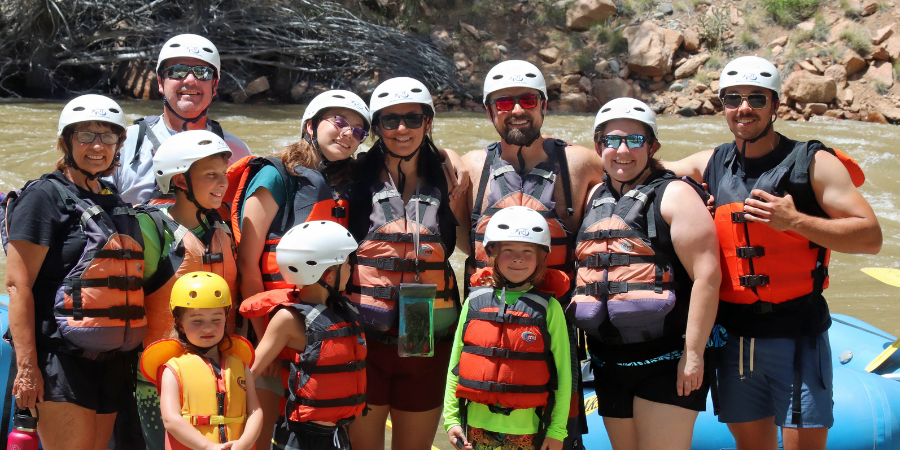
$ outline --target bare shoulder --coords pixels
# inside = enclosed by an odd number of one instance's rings
[[[602,176],[602,162],[599,156],[594,149],[589,148],[576,144],[566,147],[566,154],[570,169],[576,179],[581,178],[587,179],[592,185],[599,181]]]
[[[461,156],[461,158],[465,165],[471,170],[476,169],[480,169],[483,164],[486,157],[486,152],[482,149],[476,149],[467,152]]]

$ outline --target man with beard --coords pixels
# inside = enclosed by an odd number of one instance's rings
[[[155,180],[152,169],[152,157],[161,144],[172,135],[189,130],[206,130],[214,132],[224,139],[233,152],[228,164],[250,155],[250,150],[242,140],[223,130],[221,126],[207,116],[209,106],[216,94],[220,72],[220,56],[215,46],[206,38],[191,34],[184,34],[173,37],[166,42],[160,52],[156,69],[159,93],[163,95],[164,110],[161,116],[149,116],[138,120],[127,129],[127,137],[121,149],[121,164],[108,180],[117,187],[123,200],[134,205],[162,196],[155,188]]]
[[[825,449],[829,426],[833,425],[832,366],[827,330],[832,322],[822,292],[827,286],[829,252],[877,254],[882,244],[881,229],[871,207],[856,188],[865,180],[858,165],[843,153],[828,148],[818,141],[796,142],[774,131],[773,127],[782,91],[779,72],[768,60],[747,55],[730,62],[722,71],[719,94],[734,141],[665,165],[669,170],[706,182],[715,200],[714,219],[719,240],[722,274],[717,322],[726,328],[729,340],[719,353],[718,384],[721,402],[720,421],[728,424],[739,450],[778,449],[778,426],[782,427],[784,449]]]
[[[551,237],[551,251],[547,258],[547,268],[563,270],[571,278],[574,274],[574,234],[569,230],[578,230],[581,225],[585,201],[590,188],[600,182],[603,174],[601,159],[593,150],[546,136],[542,136],[540,132],[547,109],[547,94],[545,80],[538,68],[525,61],[509,60],[492,67],[485,79],[483,99],[489,118],[502,139],[484,149],[470,152],[462,157],[474,182],[467,207],[473,222],[458,227],[457,247],[468,253],[466,284],[468,289],[470,275],[487,265],[489,259],[482,243],[487,224],[494,213],[507,206],[526,206],[539,212],[546,218]],[[574,326],[569,325],[572,346],[573,386],[577,395],[573,395],[568,429],[569,435],[563,446],[567,449],[579,444],[579,416],[583,418],[580,385],[576,380],[580,380]],[[569,292],[554,293],[564,306],[569,298]]]

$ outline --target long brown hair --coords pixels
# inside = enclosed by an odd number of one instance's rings
[[[492,286],[496,288],[502,287],[507,284],[507,280],[500,271],[498,262],[499,248],[504,242],[499,242],[491,247],[497,251],[492,250],[489,263],[492,268],[492,273],[490,278],[486,277],[482,280],[483,286]],[[546,260],[547,252],[542,246],[532,243],[537,256],[537,264],[534,272],[528,280],[533,286],[540,284],[547,270]]]
[[[63,171],[67,168],[74,166],[74,157],[72,154],[72,147],[75,128],[78,124],[84,122],[79,122],[68,125],[64,128],[63,132],[57,140],[55,148],[61,155],[55,164],[55,170]],[[92,124],[109,126],[114,134],[118,134],[120,138],[116,146],[116,155],[118,155],[126,137],[126,130],[117,124],[101,121],[91,121]],[[121,163],[118,159],[109,168],[101,173],[100,176],[105,177],[111,175]]]
[[[275,155],[284,165],[289,174],[296,176],[295,167],[299,166],[318,171],[322,158],[319,152],[315,147],[318,143],[313,143],[314,137],[308,134],[305,125],[301,133],[301,139],[285,147]],[[353,180],[353,170],[355,166],[355,160],[352,155],[341,165],[337,169],[325,168],[331,170],[322,170],[330,186],[334,187],[343,185]],[[325,113],[336,108],[329,108],[319,112],[308,121],[314,130],[318,127]]]

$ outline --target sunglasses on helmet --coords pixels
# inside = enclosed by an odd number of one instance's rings
[[[379,117],[381,128],[388,130],[395,130],[399,127],[401,120],[405,123],[406,127],[410,129],[417,129],[423,126],[425,115],[420,113],[408,113],[403,115],[397,114],[386,114]]]
[[[324,119],[333,125],[342,132],[349,129],[351,131],[353,138],[360,142],[366,139],[368,133],[365,129],[361,128],[355,128],[341,116],[335,116]]]
[[[215,68],[207,66],[190,66],[182,64],[177,64],[169,67],[164,70],[165,77],[172,79],[182,79],[187,77],[188,73],[192,72],[197,80],[202,81],[208,81],[216,78],[216,72]]]
[[[739,108],[745,99],[747,100],[749,106],[753,109],[763,109],[767,104],[769,97],[762,93],[741,94],[733,93],[729,94],[726,94],[720,97],[724,107],[732,109]]]
[[[540,98],[538,94],[534,93],[528,93],[515,96],[502,96],[495,99],[491,100],[491,104],[496,106],[497,110],[501,112],[511,111],[517,103],[524,109],[531,109],[536,107]]]
[[[89,131],[75,131],[74,134],[77,141],[86,144],[93,143],[98,135],[102,144],[113,145],[119,143],[120,137],[118,134],[108,133],[97,133]]]
[[[600,142],[603,144],[604,148],[619,148],[623,140],[624,140],[628,148],[636,148],[640,147],[644,144],[646,139],[645,136],[639,135],[605,135],[600,138]]]

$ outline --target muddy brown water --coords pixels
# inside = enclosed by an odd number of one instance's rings
[[[830,270],[831,286],[826,292],[832,312],[852,315],[895,335],[900,335],[900,291],[870,278],[859,270],[864,267],[900,268],[900,159],[900,127],[856,122],[824,123],[777,122],[776,129],[789,137],[801,140],[818,139],[830,146],[844,150],[860,163],[868,179],[860,190],[874,208],[883,229],[884,245],[879,255],[870,256],[833,253]],[[51,170],[57,156],[53,149],[58,118],[64,102],[0,100],[0,192],[22,187],[25,182]],[[221,122],[224,128],[244,140],[256,155],[268,155],[299,138],[303,105],[239,105],[215,103],[210,116]],[[688,119],[660,117],[661,158],[675,159],[733,140],[721,116]],[[485,114],[467,113],[442,113],[435,120],[433,136],[438,147],[451,148],[461,153],[484,147],[498,138]],[[545,119],[543,133],[591,147],[592,115],[551,115]],[[163,107],[157,102],[123,101],[129,121],[150,114],[159,114]],[[438,448],[451,450],[443,431],[437,430],[435,443]],[[0,279],[5,279],[5,256],[0,252]],[[456,255],[453,264],[459,269],[463,257]],[[0,293],[6,293],[5,285],[0,285]]]

